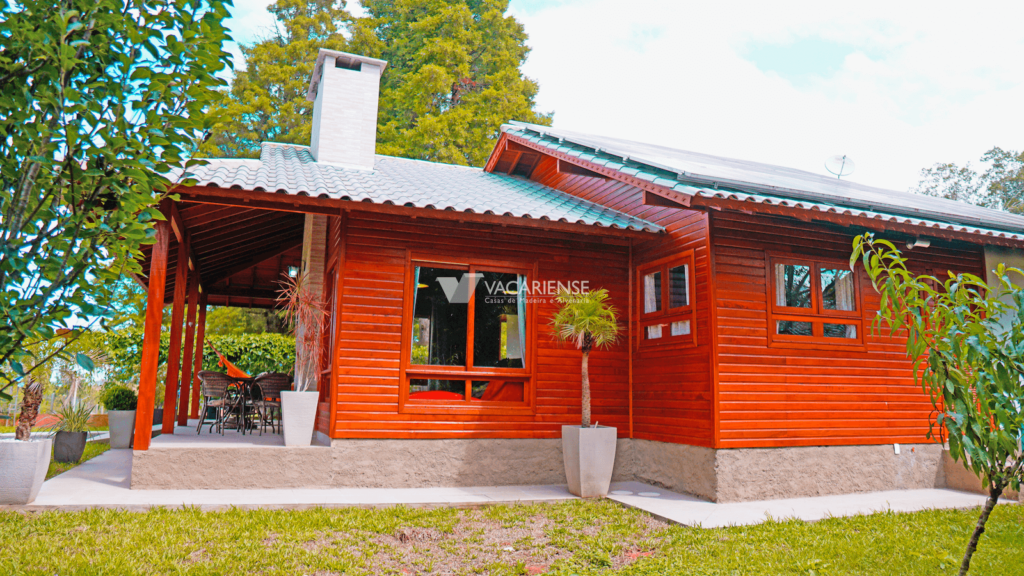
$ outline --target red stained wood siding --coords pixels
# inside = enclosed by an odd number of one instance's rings
[[[772,216],[756,216],[724,211],[711,213],[711,234],[714,257],[718,326],[717,330],[720,427],[720,448],[906,443],[925,442],[931,410],[930,401],[913,379],[910,360],[906,359],[904,341],[869,328],[865,329],[865,351],[768,347],[766,254],[791,254],[806,258],[829,258],[848,260],[857,230]],[[983,267],[983,252],[979,245],[934,241],[931,248],[904,252],[915,272],[941,274],[948,270],[980,274]],[[880,301],[862,268],[858,275],[866,319],[873,318]],[[879,232],[879,236],[894,239],[907,237]]]
[[[580,423],[580,353],[570,346],[555,344],[547,324],[555,306],[539,303],[533,329],[537,331],[534,378],[536,389],[536,410],[526,414],[419,414],[400,411],[402,335],[407,252],[443,254],[454,261],[480,259],[519,262],[537,267],[537,281],[588,280],[591,287],[609,288],[615,306],[627,310],[629,243],[597,236],[519,228],[354,211],[346,213],[339,235],[341,239],[338,290],[341,309],[335,345],[337,372],[332,400],[334,407],[333,438],[499,438],[560,437],[560,425]],[[593,390],[593,418],[602,424],[618,427],[621,435],[628,435],[628,350],[625,341],[613,348],[591,354],[590,368]]]
[[[530,178],[543,184],[647,220],[666,228],[666,233],[647,240],[633,242],[633,268],[693,249],[695,264],[696,346],[637,346],[639,331],[635,323],[639,299],[633,286],[632,316],[635,324],[630,328],[630,339],[633,352],[633,438],[708,446],[714,445],[714,390],[710,360],[712,354],[710,265],[706,214],[701,211],[645,205],[643,191],[637,187],[615,180],[558,171],[556,159],[545,155],[538,162]],[[624,320],[627,309],[620,306]]]

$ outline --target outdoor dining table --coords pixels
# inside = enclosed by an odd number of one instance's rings
[[[237,424],[236,429],[243,434],[248,427],[248,420],[246,416],[247,401],[249,400],[251,393],[251,387],[257,378],[253,377],[234,377],[230,377],[238,384],[237,388],[238,398],[237,403],[238,413],[234,415]],[[225,416],[226,419],[231,416]]]

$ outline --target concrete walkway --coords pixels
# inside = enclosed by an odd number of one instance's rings
[[[384,506],[401,504],[414,507],[456,506],[471,507],[490,504],[549,502],[574,499],[564,485],[449,488],[376,489],[370,488],[252,490],[130,490],[132,452],[128,450],[111,450],[65,473],[45,482],[35,502],[28,506],[0,506],[0,510],[75,510],[97,508],[144,510],[154,507],[195,506],[205,510],[225,509],[229,507],[298,509],[315,507]],[[950,490],[912,490],[750,502],[717,504],[636,482],[613,483],[610,498],[624,505],[644,510],[666,521],[707,528],[761,523],[770,517],[775,519],[794,518],[811,521],[833,516],[850,516],[887,510],[912,511],[939,508],[968,508],[982,506],[985,496]]]

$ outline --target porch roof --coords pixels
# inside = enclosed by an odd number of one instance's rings
[[[187,175],[197,181],[196,186],[255,191],[420,208],[545,220],[648,232],[662,232],[664,227],[517,176],[489,173],[477,168],[377,155],[373,171],[368,171],[314,161],[307,146],[263,142],[260,159],[213,159],[206,165],[192,169]]]
[[[799,170],[754,162],[719,157],[619,139],[579,133],[526,123],[513,122],[502,127],[503,131],[545,149],[564,154],[648,182],[686,197],[708,203],[719,201],[739,201],[863,218],[885,222],[981,236],[997,240],[1024,241],[1024,216],[935,197],[877,188]]]

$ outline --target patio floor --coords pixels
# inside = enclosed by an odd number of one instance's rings
[[[229,508],[290,508],[405,505],[415,507],[453,506],[470,507],[500,503],[550,502],[574,498],[563,485],[450,488],[422,488],[388,489],[377,488],[210,490],[130,490],[132,450],[111,450],[46,482],[35,502],[28,506],[0,506],[0,510],[73,510],[95,508],[142,510],[154,507],[194,506],[207,510]],[[986,498],[982,495],[941,489],[897,491],[751,502],[717,504],[637,482],[613,483],[610,498],[624,505],[644,510],[661,519],[690,526],[713,527],[757,524],[769,518],[794,518],[811,521],[833,516],[848,516],[888,510],[909,511],[938,508],[968,508],[981,506]]]
[[[258,430],[252,433],[241,434],[237,430],[225,429],[222,434],[215,431],[211,432],[209,424],[204,425],[200,433],[196,431],[198,420],[189,420],[188,426],[175,426],[174,433],[157,436],[152,439],[150,449],[170,448],[213,447],[217,448],[267,446],[284,446],[282,434],[273,433],[269,429],[261,434]]]

